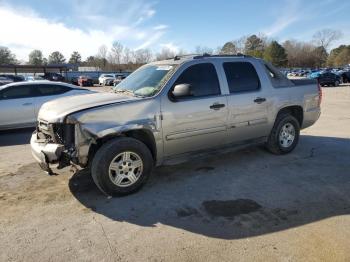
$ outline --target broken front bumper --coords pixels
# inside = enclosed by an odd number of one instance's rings
[[[64,145],[51,143],[46,143],[48,142],[42,139],[38,139],[37,134],[35,131],[32,135],[30,143],[31,144],[31,148],[32,154],[35,159],[43,170],[50,173],[51,172],[50,165],[51,164],[56,163],[60,160],[62,153],[64,149]]]

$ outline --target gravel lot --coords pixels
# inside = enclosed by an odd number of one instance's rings
[[[251,148],[180,165],[158,168],[146,186],[136,194],[120,198],[107,198],[98,191],[87,173],[82,171],[74,173],[67,169],[60,175],[50,177],[42,173],[32,158],[28,143],[31,130],[0,133],[0,261],[254,261],[350,261],[350,85],[336,88],[324,88],[324,97],[321,117],[317,124],[303,131],[299,144],[294,152],[285,156],[271,155],[261,148]],[[94,87],[98,90],[109,90],[101,87]]]

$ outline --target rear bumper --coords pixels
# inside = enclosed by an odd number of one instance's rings
[[[321,112],[320,108],[317,108],[304,112],[304,117],[303,122],[302,129],[309,127],[312,125],[319,119]]]
[[[42,169],[47,172],[50,172],[50,164],[57,163],[61,157],[62,153],[64,149],[64,146],[60,144],[47,143],[38,139],[35,131],[32,135],[30,143],[31,144],[31,148],[32,154],[34,158],[39,164]]]

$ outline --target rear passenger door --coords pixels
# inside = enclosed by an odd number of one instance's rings
[[[229,115],[228,118],[228,139],[230,143],[253,139],[265,136],[269,134],[268,115],[268,102],[267,90],[263,88],[260,79],[254,66],[252,63],[244,61],[245,62],[225,62],[222,64],[224,73],[226,77],[229,91],[228,100]]]
[[[227,98],[222,94],[216,69],[213,63],[199,63],[186,67],[177,78],[167,94],[162,96],[161,107],[161,112],[163,117],[162,124],[164,147],[164,153],[165,157],[177,155],[184,153],[206,149],[221,145],[226,142],[227,134],[227,126],[226,124],[228,111],[227,108]],[[173,88],[178,84],[187,84],[191,86],[192,95],[174,100],[171,96]]]

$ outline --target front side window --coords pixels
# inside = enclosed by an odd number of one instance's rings
[[[161,88],[168,77],[174,69],[174,65],[146,65],[137,70],[130,75],[117,85],[114,90],[117,92],[126,92],[141,96],[147,97],[155,95]]]
[[[259,78],[256,71],[254,67],[251,63],[247,62],[225,62],[223,65],[227,80],[229,88],[230,93],[235,93],[255,91],[260,89],[260,83]]]
[[[210,63],[203,63],[199,64],[193,65],[184,70],[184,71],[175,82],[174,86],[180,84],[186,84],[190,85],[191,91],[191,97],[200,97],[217,95],[221,95],[220,87],[216,71],[214,65]]]
[[[0,98],[3,99],[11,99],[26,98],[31,97],[33,96],[31,86],[29,85],[19,85],[21,86],[17,86],[9,87],[5,89],[0,92]]]

